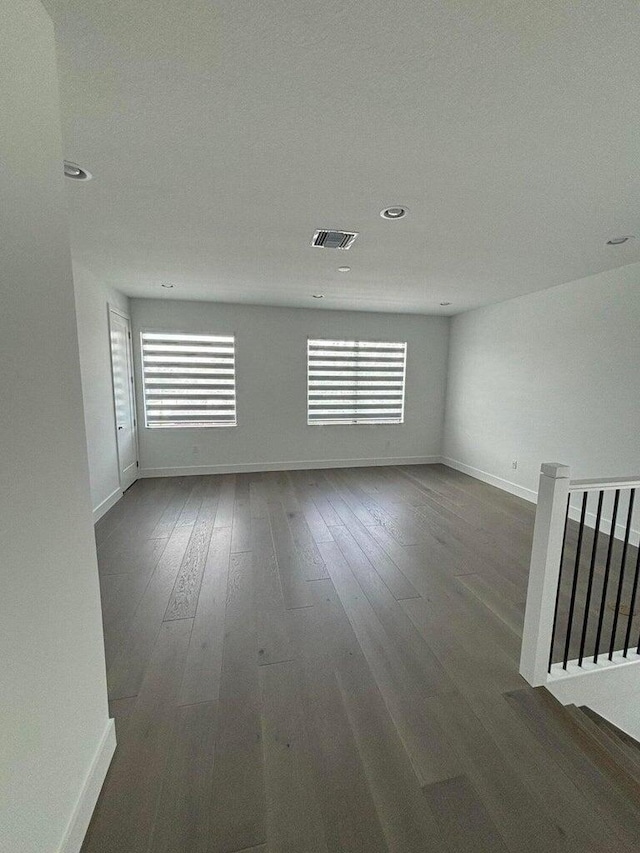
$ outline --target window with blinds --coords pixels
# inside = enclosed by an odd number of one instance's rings
[[[236,425],[235,336],[147,332],[142,332],[141,337],[144,394],[145,422],[147,428],[216,427]]]
[[[319,339],[308,339],[308,424],[398,424],[404,421],[405,375],[407,342],[340,341]]]

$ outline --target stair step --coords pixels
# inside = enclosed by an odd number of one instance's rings
[[[616,764],[633,778],[640,787],[640,753],[633,758],[631,758],[621,741],[611,734],[606,728],[601,726],[596,722],[581,708],[574,705],[566,706],[566,710],[581,727],[609,753]]]
[[[616,829],[633,849],[640,849],[640,784],[612,758],[611,753],[580,726],[566,709],[544,688],[525,688],[505,693],[505,699],[519,712],[528,726],[546,748],[553,759],[570,775],[577,787],[590,797],[605,816],[612,818]]]
[[[579,707],[587,715],[600,727],[620,742],[631,757],[640,762],[640,744],[631,736],[592,709],[585,705]]]

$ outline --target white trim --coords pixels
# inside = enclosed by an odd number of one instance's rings
[[[112,312],[117,314],[124,319],[131,321],[130,313],[126,310],[110,302],[107,302],[108,311]]]
[[[592,659],[584,658],[580,666],[578,659],[568,661],[566,670],[562,663],[553,664],[547,678],[546,686],[579,676],[593,675],[613,668],[640,663],[640,656],[630,649],[626,658],[623,651],[614,651],[610,662],[607,652],[602,652],[597,663],[594,663]]]
[[[481,470],[447,457],[442,457],[442,464],[515,495],[533,503],[537,503],[537,493],[533,490],[519,485]]]
[[[108,332],[109,344],[112,397],[113,426],[115,439],[118,476],[122,492],[131,485],[139,478],[138,469],[140,456],[138,434],[137,396],[136,392],[133,344],[131,333],[131,318],[120,309],[108,302],[107,307]],[[116,393],[114,378],[112,335],[112,314],[126,322],[127,328],[127,335],[126,348],[129,370],[128,392],[133,423],[133,432],[136,461],[136,475],[131,482],[127,482],[123,489],[123,472],[120,460],[120,455],[118,435]]]
[[[293,470],[311,470],[315,469],[409,465],[436,464],[441,462],[441,456],[416,456],[414,457],[398,457],[354,459],[313,460],[243,463],[178,467],[152,468],[141,468],[139,476],[143,478],[235,473],[248,473],[270,471]]]
[[[613,490],[640,487],[640,476],[636,476],[631,478],[623,478],[613,479],[609,478],[597,479],[582,479],[572,480],[569,491]]]
[[[96,507],[93,510],[93,518],[95,523],[112,508],[123,495],[122,488],[118,487]]]
[[[533,503],[537,503],[537,492],[463,463],[447,457],[442,457],[441,462],[445,465],[524,499]],[[587,483],[595,488],[600,488],[597,481],[590,481],[571,480],[570,492],[580,487],[576,484]],[[630,535],[630,544],[637,547],[640,543],[640,530],[632,528]],[[571,520],[580,521],[580,507],[570,505],[569,513]],[[596,514],[588,510],[585,520],[587,526],[593,529],[595,525]],[[624,523],[617,523],[615,537],[624,541],[625,529]],[[603,517],[601,521],[601,529],[609,533],[611,519]],[[632,483],[626,479],[619,481],[621,483]]]
[[[114,719],[109,719],[106,726],[68,823],[62,840],[57,853],[79,853],[107,772],[116,747],[116,737]]]

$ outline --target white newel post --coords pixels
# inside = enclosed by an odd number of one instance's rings
[[[563,536],[570,482],[568,466],[555,463],[544,463],[541,467],[530,567],[520,662],[520,673],[533,687],[546,684],[555,605],[559,575]]]

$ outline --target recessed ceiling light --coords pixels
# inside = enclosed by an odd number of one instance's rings
[[[348,266],[342,266],[338,268],[338,271],[344,273],[348,272],[352,269]]]
[[[167,289],[171,289],[174,288],[174,285],[170,283],[164,283],[160,286]]]
[[[65,176],[74,180],[89,180],[93,177],[90,173],[76,164],[69,161],[64,161],[64,172]]]
[[[607,245],[615,246],[616,245],[620,245],[626,243],[628,240],[633,239],[632,235],[628,235],[622,236],[612,238],[607,241]]]
[[[324,294],[312,294],[312,297],[315,299],[320,299],[324,298]]]
[[[451,304],[451,302],[447,301],[444,301],[440,302],[440,305],[444,307],[452,305]]]
[[[383,209],[380,213],[380,217],[390,220],[396,220],[405,217],[408,212],[408,208],[402,205],[394,205]]]

